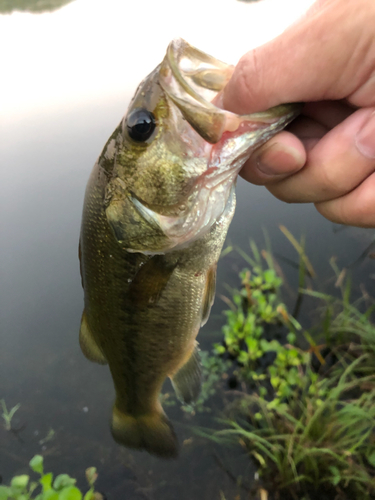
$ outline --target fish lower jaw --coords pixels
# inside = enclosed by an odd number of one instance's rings
[[[186,247],[209,232],[213,225],[224,216],[228,211],[228,205],[232,207],[232,201],[234,190],[235,181],[237,177],[237,171],[228,174],[228,172],[215,180],[212,178],[206,178],[206,182],[202,186],[192,206],[188,212],[178,217],[165,216],[151,210],[143,205],[138,201],[137,206],[137,210],[149,223],[152,218],[152,225],[164,234],[165,238],[162,247],[155,249],[144,249],[140,250],[132,248],[125,249],[131,253],[142,253],[146,255],[156,255],[182,249]]]

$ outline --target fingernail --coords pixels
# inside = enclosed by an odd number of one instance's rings
[[[375,158],[375,111],[371,113],[371,114],[362,126],[362,127],[358,132],[356,136],[356,146],[360,153],[366,157],[371,159]]]
[[[300,169],[303,164],[303,159],[298,151],[293,148],[289,148],[276,143],[275,143],[260,152],[259,156],[254,159],[256,166],[260,172],[269,176],[282,175],[288,174]]]

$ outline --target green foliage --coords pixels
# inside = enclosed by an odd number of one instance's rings
[[[44,473],[43,458],[41,455],[36,455],[31,460],[29,464],[31,469],[40,476],[38,482],[34,481],[30,481],[30,476],[26,475],[22,475],[13,477],[9,486],[0,486],[0,500],[91,500],[99,500],[102,496],[94,491],[94,484],[97,478],[96,469],[93,467],[86,470],[86,478],[90,487],[84,496],[79,489],[75,486],[76,480],[65,474],[60,474],[54,479],[52,473]],[[37,492],[35,497],[34,492]]]
[[[329,379],[321,380],[320,384],[324,386],[325,398],[303,392],[299,399],[291,399],[288,405],[278,405],[271,409],[265,399],[258,395],[244,396],[240,403],[240,412],[237,408],[236,420],[230,423],[230,428],[216,433],[215,440],[224,443],[236,439],[242,442],[259,465],[259,473],[265,482],[277,490],[302,491],[307,495],[322,486],[328,492],[330,487],[337,487],[336,491],[350,492],[349,498],[363,500],[375,494],[375,479],[373,475],[373,468],[375,460],[374,442],[375,422],[375,376],[355,378],[353,363],[344,372]],[[357,398],[347,399],[349,393],[364,384],[369,388]]]
[[[307,279],[316,275],[304,250],[304,241],[298,242],[286,228],[280,228],[299,254],[298,273],[299,288],[297,303],[298,308],[304,293],[322,301],[321,319],[316,328],[308,332],[288,312],[280,297],[282,281],[275,271],[274,259],[269,251],[260,251],[251,243],[253,257],[239,251],[251,267],[240,272],[241,288],[232,292],[231,298],[226,300],[231,309],[226,312],[227,321],[223,329],[224,343],[215,346],[216,355],[233,359],[236,364],[235,373],[247,386],[247,390],[226,410],[230,417],[223,430],[218,432],[197,430],[198,434],[205,435],[220,443],[240,442],[258,464],[261,484],[281,494],[281,499],[286,493],[293,498],[316,499],[324,492],[329,498],[362,500],[375,498],[375,328],[371,321],[375,306],[365,307],[365,299],[350,303],[351,282],[332,260],[331,264],[342,293],[341,299],[305,288]],[[311,346],[306,352],[298,346],[297,340],[302,334]],[[271,352],[273,357],[265,365],[264,360]],[[268,267],[263,269],[262,256]],[[276,337],[282,327],[284,334]],[[323,344],[318,346],[316,340],[322,340]]]
[[[15,413],[19,408],[21,404],[18,404],[13,407],[8,411],[6,404],[4,399],[1,399],[0,401],[2,409],[2,417],[5,423],[5,430],[10,431],[12,427],[11,426],[11,422],[13,417]]]
[[[299,324],[288,312],[285,305],[280,300],[280,288],[283,282],[273,267],[262,268],[261,256],[256,246],[252,243],[254,259],[247,256],[247,261],[254,266],[250,269],[245,269],[240,273],[241,283],[241,289],[233,291],[231,301],[231,309],[225,312],[227,321],[223,328],[224,338],[224,343],[215,345],[215,353],[221,356],[227,353],[238,361],[237,375],[243,380],[257,383],[260,394],[269,399],[268,404],[270,410],[280,404],[285,404],[288,398],[292,397],[307,386],[311,392],[322,394],[322,390],[316,387],[317,378],[310,368],[311,356],[310,352],[305,352],[296,346],[297,332],[302,329]],[[284,343],[276,339],[266,340],[266,330],[272,328],[283,326],[287,329],[283,336]],[[273,361],[266,369],[260,361],[271,354],[275,357]],[[273,265],[272,259],[268,258],[268,267]]]

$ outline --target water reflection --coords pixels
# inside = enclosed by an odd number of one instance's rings
[[[78,239],[83,196],[88,175],[103,145],[122,116],[136,85],[153,65],[143,59],[146,52],[143,38],[137,55],[132,47],[128,31],[139,32],[139,24],[130,22],[137,18],[123,15],[122,7],[112,11],[93,1],[92,11],[103,17],[101,23],[84,25],[78,15],[82,5],[87,9],[87,2],[77,0],[59,11],[39,16],[20,14],[5,16],[0,20],[0,37],[9,36],[8,43],[21,39],[4,58],[4,92],[8,97],[1,117],[0,250],[1,259],[0,318],[0,393],[10,407],[20,402],[21,406],[14,418],[14,427],[26,426],[19,436],[7,433],[0,424],[0,473],[7,484],[12,475],[27,472],[27,461],[36,453],[44,452],[46,469],[77,475],[82,486],[84,467],[95,465],[99,471],[98,489],[107,491],[109,500],[124,497],[131,499],[220,498],[220,490],[225,491],[226,498],[245,497],[246,491],[235,484],[225,470],[250,478],[254,472],[240,450],[226,453],[224,463],[218,462],[216,447],[192,436],[189,425],[207,425],[212,422],[210,415],[192,417],[176,408],[166,409],[177,431],[180,443],[185,441],[180,459],[168,465],[144,454],[129,451],[114,444],[109,432],[110,410],[114,395],[108,369],[90,363],[83,358],[78,345],[78,333],[83,301],[78,262]],[[249,185],[240,179],[237,188],[238,198],[237,211],[226,240],[247,250],[250,237],[262,246],[264,226],[270,235],[274,251],[295,260],[295,252],[277,227],[283,223],[297,236],[306,233],[308,253],[323,284],[331,275],[328,259],[335,254],[341,267],[356,260],[372,239],[373,232],[351,228],[338,232],[309,205],[287,205],[275,199],[263,188]],[[155,43],[148,38],[149,51],[158,62],[170,38],[179,33],[196,45],[224,59],[225,39],[218,52],[209,48],[211,37],[221,38],[212,28],[187,12],[193,36],[176,26],[163,25],[163,2],[155,2],[160,9],[149,11],[166,31]],[[225,292],[225,282],[234,285],[243,262],[232,252],[218,266],[218,295]],[[222,302],[217,299],[209,322],[200,333],[201,346],[207,349],[222,326]],[[374,284],[367,276],[373,273],[372,261],[367,259],[357,267],[354,287],[363,282],[370,293],[374,294]],[[286,277],[292,288],[297,286],[298,276],[293,267],[286,267]],[[63,37],[68,21],[74,26],[72,47]],[[224,10],[233,5],[260,9],[261,5],[226,1]],[[51,59],[51,53],[42,51],[47,41],[56,49],[57,59]],[[112,27],[117,36],[103,36],[100,26]],[[50,428],[56,432],[53,439],[41,445]],[[142,32],[155,33],[149,19]],[[207,10],[215,11],[216,2],[207,2]],[[59,15],[63,23],[59,29],[54,17]],[[249,12],[249,24],[256,17]],[[268,5],[284,4],[278,0]]]

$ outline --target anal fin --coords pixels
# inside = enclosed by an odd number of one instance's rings
[[[87,322],[85,311],[84,310],[82,317],[79,337],[79,341],[81,349],[84,355],[88,360],[101,364],[107,364],[107,361],[101,350],[94,339]]]
[[[209,317],[212,305],[214,301],[215,296],[216,284],[216,276],[217,264],[213,264],[208,270],[206,280],[206,285],[204,294],[203,299],[202,313],[201,326],[203,326],[207,321]]]
[[[202,375],[199,352],[198,349],[196,342],[190,357],[184,365],[171,378],[172,384],[179,399],[186,404],[189,404],[193,402],[198,398],[201,388],[201,379]]]

